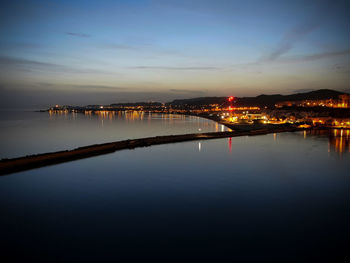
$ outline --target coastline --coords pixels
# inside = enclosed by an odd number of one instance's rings
[[[271,133],[290,132],[306,130],[302,128],[288,127],[277,127],[273,129],[257,129],[248,131],[238,130],[230,132],[219,132],[201,133],[177,135],[169,135],[119,141],[101,144],[97,144],[81,147],[71,150],[53,152],[8,159],[2,159],[0,162],[0,175],[5,175],[18,172],[71,161],[82,159],[105,154],[112,153],[116,151],[146,147],[154,145],[165,144],[189,141],[217,139],[241,136],[250,136],[263,135]]]

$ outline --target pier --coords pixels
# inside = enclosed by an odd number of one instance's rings
[[[0,175],[5,175],[18,172],[66,162],[82,159],[105,154],[112,153],[116,151],[146,147],[154,145],[200,140],[205,140],[225,138],[241,136],[249,136],[262,135],[272,133],[287,132],[291,132],[303,130],[303,129],[292,127],[277,127],[273,129],[262,129],[246,131],[219,132],[201,133],[177,135],[161,136],[152,137],[106,143],[102,144],[98,144],[81,147],[71,150],[62,151],[25,156],[23,157],[8,159],[2,159],[0,162]]]

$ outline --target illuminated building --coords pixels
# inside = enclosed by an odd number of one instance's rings
[[[338,99],[332,99],[316,100],[312,100],[290,101],[285,101],[276,103],[275,105],[277,108],[288,107],[296,106],[299,107],[319,107],[340,108],[350,108],[350,95],[346,94],[341,94],[343,95],[339,95]]]

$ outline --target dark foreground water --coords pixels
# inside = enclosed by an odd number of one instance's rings
[[[1,215],[0,219],[1,247],[1,258],[45,260],[49,262],[76,262],[93,261],[146,262],[157,259],[163,262],[173,260],[179,262],[201,262],[206,259],[215,262],[256,262],[277,260],[281,262],[349,262],[350,178],[350,152],[348,131],[335,134],[287,133],[163,145],[133,150],[127,150],[106,155],[0,177]]]

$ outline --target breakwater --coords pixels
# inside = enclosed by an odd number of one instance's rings
[[[247,136],[262,135],[270,133],[289,132],[303,130],[293,127],[279,127],[281,128],[269,129],[263,129],[247,131],[219,132],[202,133],[178,135],[160,136],[137,139],[120,141],[108,143],[91,145],[70,150],[47,153],[34,155],[30,155],[22,157],[9,159],[2,159],[0,162],[0,175],[4,175],[13,173],[56,164],[77,160],[110,153],[121,150],[130,149],[155,145],[172,143],[199,140],[204,140],[224,138],[240,136]]]

